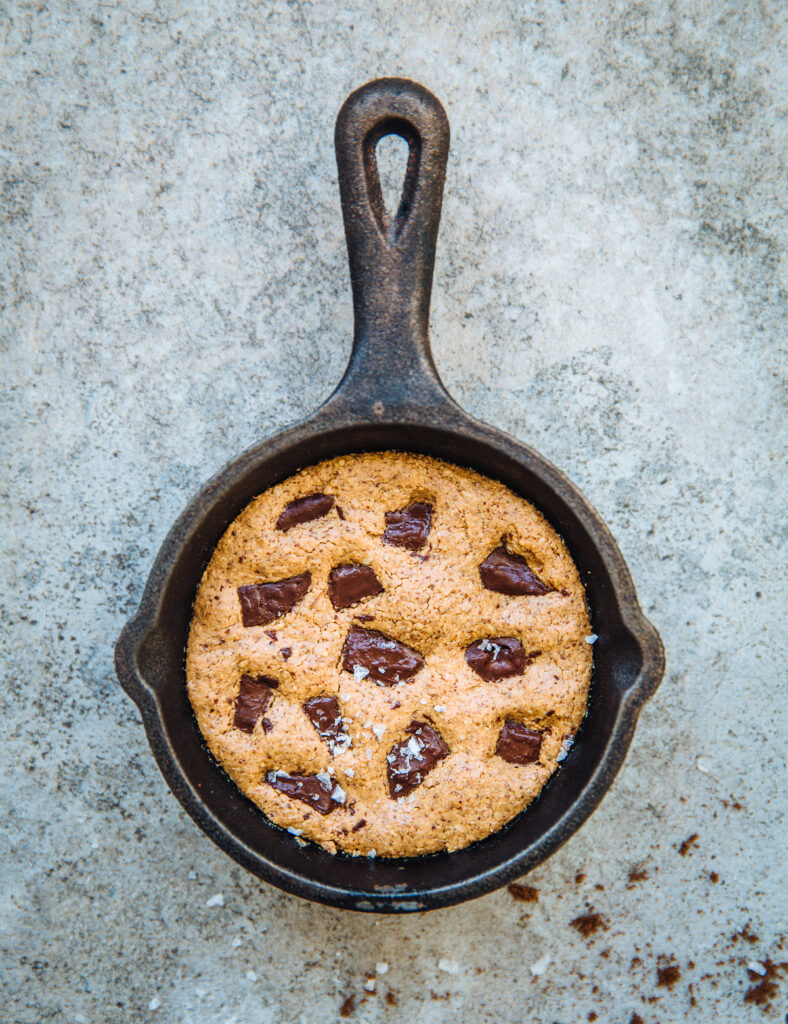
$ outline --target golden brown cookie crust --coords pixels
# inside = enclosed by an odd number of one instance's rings
[[[565,738],[574,736],[586,710],[592,660],[585,594],[577,571],[561,539],[536,509],[501,484],[469,470],[424,456],[386,452],[339,457],[307,468],[255,498],[225,531],[206,569],[196,598],[187,651],[187,690],[201,730],[211,751],[239,787],[270,819],[333,852],[394,857],[458,850],[500,829],[535,798],[557,766]],[[342,670],[342,646],[352,624],[382,632],[421,653],[425,663],[412,680],[388,687]],[[408,797],[390,798],[386,757],[414,719],[434,726],[450,750]],[[311,572],[310,588],[292,610],[266,625],[243,627],[238,587],[296,576]],[[478,566],[503,540],[552,590],[540,596],[509,596],[483,588]],[[468,644],[492,636],[519,637],[527,655],[540,651],[519,675],[488,682],[472,671],[463,655]],[[347,798],[325,815],[270,786],[265,774],[276,770],[303,775],[329,771]],[[417,552],[382,542],[386,513],[420,501],[433,505],[431,528],[425,545]],[[338,611],[329,600],[328,577],[333,567],[350,562],[371,566],[384,591]],[[271,677],[279,683],[262,718],[250,734],[234,726],[235,707],[243,674]],[[303,710],[303,702],[324,695],[337,696],[352,747],[332,753]],[[506,720],[515,720],[543,734],[538,762],[513,765],[495,753],[499,735]],[[274,525],[288,502],[313,493],[333,495],[336,503],[326,515],[283,531]]]

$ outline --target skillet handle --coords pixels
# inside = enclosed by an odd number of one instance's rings
[[[428,322],[435,253],[450,136],[448,120],[440,102],[424,87],[406,79],[386,78],[370,82],[349,95],[336,121],[335,142],[341,200],[349,258],[355,321],[353,350],[347,370],[335,394],[357,410],[382,414],[388,409],[453,404],[439,378],[431,354]],[[410,147],[399,210],[387,217],[378,175],[375,148],[380,138],[390,134],[400,135]]]

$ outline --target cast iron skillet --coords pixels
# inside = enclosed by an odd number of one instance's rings
[[[154,563],[139,609],[123,630],[116,647],[116,671],[122,686],[139,707],[153,752],[170,788],[202,829],[239,864],[280,888],[309,899],[355,910],[393,912],[418,911],[450,905],[488,892],[533,868],[565,842],[594,810],[624,761],[641,707],[658,686],[665,666],[659,635],[641,613],[627,566],[604,523],[568,479],[532,449],[465,414],[445,391],[430,355],[428,317],[435,249],[449,144],[449,125],[441,103],[420,85],[402,79],[382,79],[363,86],[347,99],[337,118],[335,140],[355,313],[355,333],[350,363],[336,391],[312,416],[246,451],[204,486],[173,526]],[[342,454],[389,449],[422,453],[468,467],[501,481],[540,509],[565,540],[585,584],[595,633],[594,674],[588,712],[572,751],[537,801],[503,830],[460,852],[397,860],[335,857],[310,844],[299,848],[292,836],[269,823],[215,762],[202,739],[185,690],[184,654],[194,597],[205,566],[223,531],[253,497],[305,466]],[[395,132],[410,148],[399,212],[387,219],[376,167],[375,147],[380,138]]]

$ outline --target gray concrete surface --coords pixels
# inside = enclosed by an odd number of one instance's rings
[[[746,963],[785,962],[785,663],[780,471],[786,436],[781,384],[788,270],[785,244],[786,6],[777,2],[665,2],[307,3],[50,3],[0,7],[2,114],[3,636],[2,935],[3,1022],[162,1022],[288,1024],[337,1021],[344,1000],[356,995],[349,1021],[630,1023],[783,1020],[788,976],[756,985]],[[169,793],[151,758],[137,712],[114,681],[111,649],[169,524],[202,481],[242,448],[314,408],[343,372],[352,328],[332,144],[334,114],[350,89],[382,73],[406,74],[430,86],[445,103],[454,129],[432,316],[436,360],[451,391],[471,412],[530,442],[568,472],[612,526],[668,651],[668,676],[644,714],[627,764],[600,808],[572,842],[528,878],[539,899],[521,902],[505,891],[444,912],[400,919],[355,916],[292,899],[247,875],[207,841]],[[584,938],[570,922],[598,912],[600,929]],[[377,962],[389,964],[373,995],[363,985]]]

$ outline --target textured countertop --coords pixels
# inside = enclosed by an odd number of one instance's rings
[[[337,3],[89,4],[57,1],[0,12],[2,284],[3,614],[0,973],[4,1022],[312,1024],[317,1021],[532,1022],[539,1024],[784,1020],[788,977],[766,963],[787,961],[785,843],[785,587],[778,548],[785,425],[781,386],[786,320],[785,5],[770,2],[602,3]],[[518,900],[506,890],[454,909],[394,919],[345,913],[300,901],[259,882],[218,851],[181,809],[153,764],[138,714],[113,677],[112,648],[170,523],[202,482],[242,448],[312,410],[340,378],[350,348],[351,310],[333,152],[333,118],[348,91],[378,74],[404,74],[428,85],[446,105],[453,133],[431,319],[435,357],[448,388],[471,413],[529,442],[569,474],[609,523],[631,567],[645,611],[661,632],[669,661],[664,684],[644,711],[627,763],[598,810],[569,844],[526,879]]]

